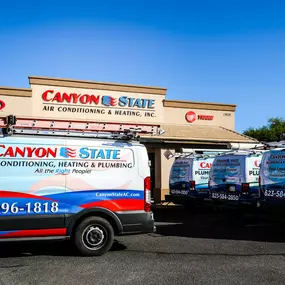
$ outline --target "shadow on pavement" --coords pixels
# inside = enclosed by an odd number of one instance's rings
[[[261,213],[251,212],[244,212],[240,210],[229,209],[220,210],[216,210],[212,208],[206,207],[187,208],[181,207],[161,207],[153,210],[156,223],[157,233],[164,236],[176,236],[198,238],[222,239],[256,241],[279,242],[285,242],[285,220],[276,218],[276,215],[266,215]]]
[[[31,242],[10,242],[0,243],[0,258],[14,257],[35,256],[45,255],[48,256],[79,256],[78,254],[72,246],[69,241],[35,241]],[[110,251],[121,251],[126,249],[126,246],[122,244],[115,240],[115,241]]]

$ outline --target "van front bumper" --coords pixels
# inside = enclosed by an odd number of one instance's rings
[[[119,212],[116,213],[116,214],[121,222],[123,230],[119,233],[120,235],[133,234],[153,233],[157,230],[154,224],[154,216],[153,212],[137,211],[129,211],[125,213]]]

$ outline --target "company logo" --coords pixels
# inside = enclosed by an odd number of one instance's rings
[[[34,147],[14,147],[10,146],[0,145],[0,157],[11,157],[16,158],[20,157],[24,157],[49,158],[56,158],[57,154],[57,149],[55,148]]]
[[[102,104],[105,106],[116,106],[117,104],[117,103],[116,99],[110,96],[102,96]]]
[[[63,158],[68,158],[72,159],[73,158],[78,157],[82,159],[87,159],[106,160],[116,160],[120,159],[120,150],[116,149],[101,149],[84,147],[79,149],[78,150],[66,147],[61,147],[60,150],[60,156],[65,157]]]
[[[189,123],[193,123],[196,119],[196,113],[192,111],[190,111],[186,113],[186,119]]]
[[[111,107],[137,108],[140,109],[155,109],[155,100],[151,99],[139,98],[130,97],[126,96],[122,96],[118,98],[115,98],[111,96],[105,95],[104,96],[91,94],[87,94],[67,93],[56,92],[53,90],[47,90],[42,93],[42,101],[46,102],[60,105],[60,103],[65,104],[69,104],[74,105],[78,104],[85,105],[93,105]]]
[[[260,161],[256,160],[255,159],[254,164],[256,167],[260,167]]]
[[[198,120],[206,120],[210,121],[213,120],[214,116],[208,115],[198,115]]]
[[[186,114],[186,120],[190,123],[192,123],[198,119],[198,120],[202,120],[211,121],[215,118],[214,117],[213,115],[204,115],[198,114],[198,116],[195,112],[191,111],[188,111]]]
[[[0,110],[3,110],[4,109],[6,105],[4,101],[0,100]]]
[[[71,159],[77,157],[77,156],[82,159],[110,160],[121,160],[121,149],[109,149],[93,148],[83,147],[78,150],[66,147],[62,147],[58,149],[57,147],[27,147],[29,146],[23,147],[15,147],[3,145],[0,145],[0,157],[23,158],[27,157],[28,158],[57,158],[59,149],[59,155],[62,157]]]
[[[210,169],[212,165],[212,163],[208,162],[201,162],[200,165],[201,168],[206,168]]]
[[[72,158],[76,157],[76,150],[74,149],[69,148],[65,147],[61,147],[63,148],[60,148],[60,156],[64,157],[65,158]]]

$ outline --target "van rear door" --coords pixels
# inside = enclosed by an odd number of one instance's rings
[[[214,158],[201,158],[199,159],[195,159],[193,163],[193,170],[192,168],[193,179],[195,182],[197,192],[198,191],[208,189],[208,183],[210,171]]]
[[[238,200],[241,190],[241,183],[244,179],[244,164],[245,156],[241,155],[225,155],[223,156],[216,157],[213,163],[210,173],[209,183],[212,199],[228,200]]]
[[[265,198],[266,201],[269,202],[285,203],[285,149],[280,150],[272,150],[265,153],[262,160],[260,170],[260,183],[261,199]]]
[[[173,195],[186,195],[188,196],[190,189],[189,177],[190,173],[190,165],[192,161],[192,159],[177,159],[173,164],[171,169],[169,182],[170,194]]]
[[[258,190],[259,184],[258,186],[259,177],[259,173],[260,165],[262,158],[262,154],[253,154],[255,155],[251,155],[246,158],[246,176],[245,183],[249,186],[248,188],[249,194],[259,195],[258,194]]]

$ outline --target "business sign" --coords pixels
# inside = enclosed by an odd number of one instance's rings
[[[61,92],[52,89],[48,89],[41,94],[41,98],[43,106],[42,111],[47,112],[72,113],[95,114],[117,116],[151,117],[156,117],[155,109],[156,101],[155,99],[130,96],[113,96],[101,94],[96,94]]]
[[[0,100],[0,111],[4,109],[6,105],[4,101]]]
[[[214,117],[213,115],[197,114],[193,111],[188,111],[185,116],[185,117],[187,121],[187,122],[192,123],[196,121],[197,120],[211,121],[215,118]]]
[[[63,174],[71,173],[69,168],[82,168],[86,170],[84,173],[91,173],[92,169],[111,168],[133,168],[133,152],[129,149],[125,149],[89,147],[79,147],[75,146],[70,147],[52,146],[38,146],[20,145],[16,146],[12,145],[2,144],[0,147],[0,156],[2,159],[0,162],[0,167],[35,167],[34,173],[44,173],[47,169],[48,173]],[[76,170],[72,170],[72,173],[77,173]]]

